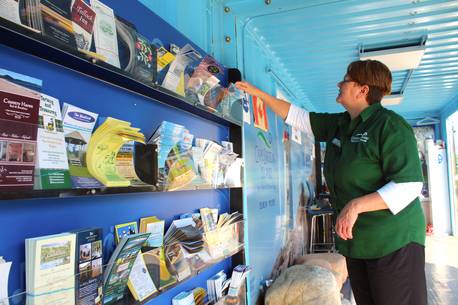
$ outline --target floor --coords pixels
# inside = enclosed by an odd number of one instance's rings
[[[458,238],[452,237],[427,237],[426,244],[426,272],[428,291],[428,305],[458,305]]]

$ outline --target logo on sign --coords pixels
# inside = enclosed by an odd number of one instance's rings
[[[95,121],[95,120],[92,116],[79,112],[69,112],[68,115],[72,118],[78,121],[84,122],[86,123],[90,123]]]

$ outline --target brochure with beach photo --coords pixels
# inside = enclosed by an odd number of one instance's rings
[[[50,304],[57,305],[75,305],[75,248],[76,238],[74,233],[63,233],[61,234],[25,239],[26,273],[27,305],[46,305]]]
[[[15,190],[32,189],[34,175],[39,106],[40,104],[40,94],[36,91],[17,84],[20,83],[34,82],[38,88],[41,87],[41,81],[4,70],[0,70],[0,98],[3,102],[0,106],[0,190]]]

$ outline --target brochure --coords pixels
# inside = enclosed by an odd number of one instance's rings
[[[122,239],[127,236],[136,234],[138,233],[137,222],[130,222],[128,223],[127,223],[115,225],[115,231],[116,243],[119,244]]]
[[[149,236],[149,233],[140,233],[138,234],[130,235],[123,238],[116,248],[110,259],[110,260],[104,273],[104,297],[103,304],[109,304],[114,302],[123,298],[127,285],[131,270],[143,244],[145,243]]]
[[[0,188],[9,190],[32,189],[33,185],[35,162],[37,131],[38,129],[38,117],[40,101],[40,94],[37,92],[8,81],[4,78],[0,78],[0,98],[3,102],[0,106]]]
[[[139,253],[135,261],[131,272],[129,277],[128,284],[129,289],[136,300],[141,302],[152,295],[158,291],[148,272],[142,253]]]
[[[86,152],[88,144],[90,141],[93,129],[97,120],[98,114],[88,111],[70,104],[64,103],[62,108],[63,116],[63,125],[70,173],[73,187],[76,188],[99,188],[103,185],[93,177],[89,172],[87,168],[86,157]]]
[[[112,9],[98,0],[90,0],[91,6],[94,11],[96,15],[95,23],[94,28],[94,40],[96,52],[106,58],[106,62],[120,69],[118,45],[116,30],[116,26],[114,13]]]
[[[147,232],[151,234],[147,242],[147,246],[156,248],[163,246],[164,230],[165,222],[161,220],[154,216],[150,217],[142,218],[140,220],[140,232],[145,233]]]
[[[82,0],[74,0],[71,12],[73,29],[76,41],[77,47],[80,50],[86,51],[90,51],[92,42],[92,37],[96,15],[95,11],[87,4]]]
[[[61,305],[75,305],[75,245],[76,239],[75,234],[71,233],[59,234],[27,239],[25,240],[26,262],[26,286],[28,295],[27,302],[28,305],[46,305],[50,304]]]
[[[89,228],[91,229],[86,229],[75,231],[77,244],[76,251],[77,262],[76,265],[76,305],[101,304],[103,298],[103,294],[102,290],[103,286],[103,254],[102,241],[103,237],[101,228]]]
[[[21,24],[21,22],[19,12],[19,1],[17,0],[0,0],[0,17],[4,18],[15,23],[20,24]]]
[[[124,187],[130,185],[130,180],[125,178],[118,173],[116,162],[116,155],[124,143],[132,141],[144,143],[144,135],[139,132],[139,128],[135,128],[131,127],[129,122],[108,117],[96,130],[92,136],[87,149],[86,162],[87,160],[87,168],[90,174],[106,186],[111,187]]]
[[[68,189],[72,187],[68,165],[67,153],[64,135],[63,125],[59,102],[59,100],[45,94],[41,94],[38,124],[37,147],[37,159],[35,171],[34,189]]]
[[[56,42],[64,45],[68,47],[76,49],[77,47],[72,20],[72,12],[71,8],[72,0],[41,0],[40,3],[43,28],[43,34]]]
[[[11,270],[12,262],[7,262],[1,255],[0,257],[0,305],[9,305],[8,294],[8,282],[10,270]]]

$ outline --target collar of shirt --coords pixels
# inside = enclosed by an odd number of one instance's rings
[[[366,122],[364,121],[366,121],[378,110],[382,108],[381,103],[376,103],[371,105],[362,111],[355,119],[351,120],[351,118],[348,112],[345,112],[340,118],[338,123],[340,127],[344,127],[343,128],[342,130],[346,130],[347,131],[347,135],[351,135],[360,121]]]

